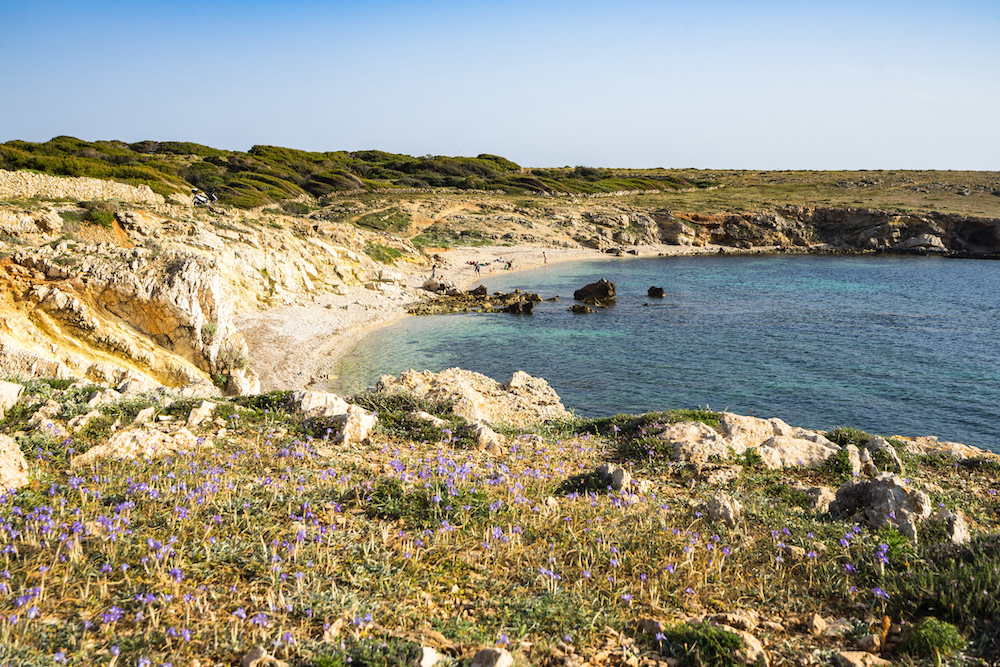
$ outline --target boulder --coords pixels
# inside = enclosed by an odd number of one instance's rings
[[[407,371],[397,378],[392,376],[382,376],[377,386],[380,391],[404,391],[429,400],[454,403],[453,413],[470,421],[478,421],[488,424],[505,424],[521,426],[551,419],[558,420],[571,418],[571,414],[565,410],[559,397],[544,379],[533,377],[520,371],[515,372],[508,382],[501,384],[481,374],[457,368],[451,368],[437,373],[426,371]]]
[[[75,433],[80,431],[87,426],[88,423],[95,418],[101,417],[103,413],[97,410],[93,410],[83,415],[79,415],[70,419],[67,423],[67,426]]]
[[[468,292],[477,297],[484,297],[488,295],[488,290],[485,285],[481,285]]]
[[[848,455],[848,460],[851,470],[852,476],[858,476],[862,471],[862,464],[859,450],[854,444],[849,444],[844,447]]]
[[[892,665],[891,661],[879,657],[866,651],[841,651],[835,654],[834,659],[836,667],[879,667]]]
[[[816,467],[824,462],[839,450],[835,445],[829,445],[800,438],[776,435],[763,443],[759,449],[759,453],[766,467],[773,469],[779,469],[793,466]]]
[[[155,429],[141,427],[122,431],[111,436],[105,443],[95,446],[83,454],[73,458],[71,464],[74,468],[92,464],[98,460],[107,459],[112,460],[142,458],[154,458],[182,452],[189,452],[201,447],[212,447],[210,442],[199,444],[198,439],[184,427],[173,434],[167,434]]]
[[[872,437],[866,445],[866,447],[873,455],[877,452],[882,452],[889,460],[889,464],[886,468],[886,471],[901,474],[905,472],[903,463],[895,449],[890,443],[880,436],[877,435]]]
[[[504,439],[484,423],[475,421],[468,424],[469,431],[475,439],[478,448],[494,455],[502,455]]]
[[[720,428],[723,435],[727,440],[737,455],[743,454],[749,447],[760,447],[764,442],[777,435],[774,425],[771,421],[750,416],[743,416],[723,411],[720,418]]]
[[[946,534],[951,542],[958,545],[965,544],[971,541],[971,535],[964,514],[960,511],[954,512],[945,508],[939,508],[930,518],[941,523],[944,529]]]
[[[28,484],[28,464],[17,443],[9,436],[0,434],[0,495],[19,488]]]
[[[374,413],[355,405],[350,405],[345,415],[340,416],[343,424],[341,431],[336,440],[341,445],[350,446],[361,443],[370,437],[378,420],[378,416]]]
[[[647,292],[648,297],[653,298],[663,298],[665,294],[664,288],[660,287],[651,286]]]
[[[4,414],[17,403],[23,391],[23,386],[19,384],[4,381],[0,381],[0,419],[2,419]]]
[[[606,463],[604,463],[597,468],[596,472],[601,482],[611,487],[618,492],[623,489],[630,490],[632,483],[632,477],[629,471],[619,466],[613,467]]]
[[[190,412],[186,424],[189,428],[197,426],[211,418],[217,404],[213,402],[205,400]]]
[[[688,462],[708,462],[713,456],[722,461],[730,457],[730,446],[727,440],[709,426],[701,422],[685,421],[669,425],[655,437],[673,448],[672,459]]]
[[[836,500],[830,504],[829,511],[835,518],[862,521],[872,528],[877,529],[886,526],[895,526],[904,534],[912,539],[916,539],[916,525],[931,515],[931,501],[927,493],[909,486],[899,476],[889,473],[880,473],[871,480],[855,480],[841,486],[838,490]]]
[[[449,422],[429,413],[422,411],[414,411],[407,414],[407,419],[411,421],[421,421],[426,422],[437,428],[443,428],[448,426]]]
[[[589,306],[581,304],[575,304],[568,309],[569,312],[580,314],[588,314],[594,312],[593,308]]]
[[[574,299],[588,303],[595,303],[613,300],[615,298],[616,288],[614,283],[602,278],[598,281],[587,285],[579,289],[574,292]]]
[[[742,511],[742,506],[740,502],[728,494],[720,493],[716,493],[709,500],[707,504],[707,508],[709,519],[713,521],[721,521],[731,528],[735,528]]]
[[[318,391],[303,391],[293,392],[292,400],[299,404],[299,412],[308,417],[326,417],[346,414],[350,404],[343,398],[335,394]]]
[[[514,663],[513,657],[506,649],[500,648],[488,648],[479,650],[473,657],[469,667],[511,667]]]
[[[532,314],[534,305],[532,301],[519,301],[511,304],[506,308],[506,312],[514,314]]]

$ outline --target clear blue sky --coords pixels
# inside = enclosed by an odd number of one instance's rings
[[[0,4],[0,140],[44,141],[61,134],[89,140],[185,140],[238,151],[262,143],[317,151],[375,149],[417,155],[500,154],[526,166],[684,167],[782,169],[910,168],[1000,170],[1000,0],[807,0],[525,1],[483,2],[466,1],[246,2],[9,0]]]

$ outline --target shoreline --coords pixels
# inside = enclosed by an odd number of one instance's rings
[[[372,290],[359,286],[348,287],[345,294],[329,293],[315,296],[312,302],[283,305],[243,315],[236,323],[247,342],[253,369],[260,378],[262,392],[283,389],[295,390],[312,388],[329,380],[329,370],[337,359],[344,357],[371,332],[395,323],[408,316],[408,307],[426,295],[421,286],[430,275],[430,268],[397,265],[396,270],[405,276],[406,286],[387,285],[381,290]],[[460,290],[467,290],[488,277],[574,261],[644,258],[659,256],[715,255],[721,246],[682,246],[670,245],[640,246],[638,255],[628,254],[615,257],[595,249],[555,247],[531,244],[516,246],[465,246],[439,250],[431,256],[438,258],[436,276],[451,282]],[[470,262],[490,262],[478,276]],[[494,260],[499,258],[512,261],[512,268],[507,270]]]

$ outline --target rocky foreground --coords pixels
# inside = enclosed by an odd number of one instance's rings
[[[5,557],[0,604],[1,661],[17,664],[69,663],[224,665],[434,664],[511,665],[887,664],[901,660],[919,664],[957,654],[965,660],[997,660],[996,555],[998,456],[959,444],[924,438],[881,437],[846,428],[823,432],[792,427],[782,421],[699,410],[575,419],[544,380],[517,372],[506,384],[460,369],[383,377],[376,390],[348,398],[311,390],[207,400],[162,389],[141,392],[82,381],[0,382],[0,549]]]

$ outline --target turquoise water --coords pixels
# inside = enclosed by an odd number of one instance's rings
[[[410,368],[438,371],[456,365],[505,382],[516,369],[547,379],[571,410],[586,416],[705,406],[764,417],[778,416],[793,425],[814,428],[850,426],[888,435],[935,435],[1000,452],[1000,347],[1000,262],[915,257],[727,256],[618,259],[562,264],[485,279],[490,292],[520,288],[547,297],[562,295],[559,302],[537,304],[534,315],[462,314],[407,319],[397,325],[375,332],[330,370],[339,377],[329,388],[346,393],[374,384],[381,374],[398,374]],[[573,290],[604,277],[618,284],[616,305],[589,315],[569,314]],[[645,295],[650,285],[665,287],[666,297],[654,300]]]

